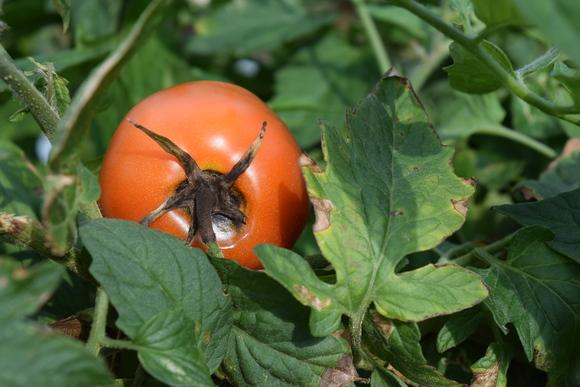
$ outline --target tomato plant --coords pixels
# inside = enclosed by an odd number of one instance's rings
[[[290,248],[301,232],[307,216],[308,200],[299,164],[300,149],[285,125],[268,107],[253,94],[235,85],[219,82],[199,81],[179,85],[157,92],[140,102],[130,110],[126,117],[168,138],[191,157],[202,171],[225,176],[240,161],[258,134],[263,123],[267,129],[262,144],[255,157],[225,191],[213,192],[225,183],[221,181],[209,182],[214,209],[210,215],[218,244],[225,256],[251,268],[262,267],[252,250],[259,243],[269,243]],[[115,218],[140,221],[164,203],[171,202],[171,208],[166,208],[150,225],[199,246],[200,238],[194,239],[196,228],[201,228],[204,215],[195,215],[209,204],[195,199],[198,182],[195,177],[188,176],[194,187],[186,192],[186,197],[170,199],[180,185],[189,180],[178,161],[128,121],[123,120],[115,133],[105,156],[100,174],[101,193],[100,204],[104,216]],[[240,210],[241,214],[231,213]]]
[[[579,1],[566,0],[219,0],[82,0],[0,0],[0,365],[0,386],[93,386],[97,385],[242,386],[580,386],[580,138],[580,88]]]

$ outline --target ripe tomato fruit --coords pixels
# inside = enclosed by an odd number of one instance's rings
[[[257,244],[268,243],[290,248],[298,237],[305,224],[308,208],[308,199],[298,160],[301,152],[285,124],[257,97],[243,88],[230,84],[211,81],[198,81],[181,84],[155,93],[133,107],[116,130],[105,156],[100,175],[101,191],[100,206],[105,217],[141,221],[164,203],[188,181],[181,162],[135,126],[142,126],[159,135],[165,137],[182,150],[188,153],[203,172],[215,176],[224,176],[242,159],[257,137],[263,124],[267,127],[262,143],[250,164],[233,183],[231,192],[244,218],[237,225],[217,210],[211,216],[212,227],[217,243],[226,258],[235,260],[249,268],[262,268],[252,250]],[[151,226],[186,240],[191,226],[196,227],[195,217],[185,208],[177,208],[164,213],[151,222]],[[202,247],[201,239],[196,236],[191,245]]]

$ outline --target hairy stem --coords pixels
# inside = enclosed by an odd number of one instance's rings
[[[100,286],[97,290],[96,299],[96,303],[94,311],[93,321],[87,344],[87,349],[94,354],[98,356],[101,348],[103,347],[102,342],[106,334],[107,317],[109,304],[108,297],[104,290]]]
[[[370,42],[378,65],[381,73],[385,73],[391,66],[391,64],[383,42],[379,34],[376,26],[369,12],[364,0],[352,0],[358,15],[363,25],[366,34]]]
[[[486,64],[495,75],[499,79],[517,96],[531,105],[536,107],[546,113],[555,116],[574,122],[575,121],[564,116],[571,114],[580,114],[580,108],[570,105],[558,105],[548,100],[529,89],[522,80],[518,78],[515,74],[507,70],[491,55],[480,45],[480,39],[477,37],[470,37],[458,29],[448,24],[428,8],[413,0],[391,0],[395,4],[406,9],[420,18],[456,42],[475,56],[482,62]]]
[[[50,141],[54,141],[55,131],[59,121],[59,117],[56,111],[52,108],[44,97],[21,71],[16,66],[13,60],[3,46],[0,43],[0,76],[8,85],[14,93],[23,103],[30,112]]]

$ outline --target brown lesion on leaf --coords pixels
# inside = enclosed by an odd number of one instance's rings
[[[466,200],[462,200],[456,201],[457,200],[452,200],[452,204],[455,210],[461,214],[464,218],[466,216],[469,208],[469,201],[467,198]]]
[[[340,387],[347,386],[355,382],[369,383],[368,379],[359,377],[359,376],[354,365],[352,355],[346,353],[338,362],[337,367],[326,369],[322,375],[318,387]]]
[[[320,232],[325,230],[329,228],[331,224],[330,217],[331,212],[334,207],[331,201],[327,199],[322,199],[318,198],[310,197],[310,200],[313,206],[315,214],[315,222],[313,226],[313,232]]]
[[[372,312],[372,319],[373,323],[377,329],[381,332],[382,335],[387,338],[389,337],[393,329],[391,321],[385,318],[378,313],[374,312],[373,314]]]
[[[302,285],[294,285],[294,289],[296,293],[298,293],[301,298],[305,299],[308,303],[310,305],[315,309],[319,311],[328,307],[331,303],[331,299],[321,299],[309,290],[306,286]]]
[[[393,210],[389,212],[389,216],[400,216],[404,214],[405,213],[401,210]]]
[[[499,371],[500,367],[498,362],[495,362],[492,366],[480,372],[474,372],[472,383],[471,382],[470,387],[495,387],[499,375]]]
[[[322,170],[320,166],[312,159],[304,153],[303,152],[299,158],[299,166],[302,168],[307,168],[310,170],[315,173],[322,173]]]
[[[142,219],[141,224],[148,226],[154,221],[167,212],[177,209],[185,210],[190,216],[191,220],[186,242],[190,245],[197,236],[206,246],[216,242],[216,236],[213,228],[214,224],[237,229],[246,223],[246,216],[243,210],[245,201],[241,193],[233,185],[252,163],[262,143],[268,123],[263,122],[258,136],[238,162],[231,169],[228,173],[224,174],[209,170],[202,170],[191,156],[168,138],[158,134],[140,124],[128,119],[133,126],[140,130],[153,140],[165,151],[175,157],[185,173],[186,179],[178,185],[173,195]]]
[[[84,320],[77,316],[72,316],[61,320],[59,320],[49,324],[48,327],[53,331],[59,334],[71,337],[85,342],[88,338],[91,326],[90,322]]]
[[[0,213],[0,234],[18,235],[22,233],[30,223],[30,218],[22,216],[18,216],[14,214],[6,213]]]
[[[567,157],[568,156],[569,156],[576,151],[580,150],[580,138],[572,138],[567,141],[560,155],[555,159],[548,165],[547,170],[553,169],[562,159]]]

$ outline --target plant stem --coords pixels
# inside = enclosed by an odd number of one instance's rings
[[[52,142],[54,139],[55,131],[59,121],[59,117],[56,111],[52,108],[44,97],[21,71],[16,66],[13,60],[3,46],[0,43],[0,77],[8,84],[11,89],[20,99],[33,116],[48,138]]]
[[[512,140],[528,147],[536,151],[546,157],[552,159],[558,155],[554,150],[542,143],[521,133],[503,126],[499,125],[497,126],[490,126],[481,128],[476,131],[477,134],[486,134],[506,138]]]
[[[580,114],[580,108],[570,105],[562,106],[549,101],[527,88],[526,84],[512,72],[505,68],[479,44],[481,40],[477,37],[470,37],[447,23],[429,9],[413,0],[392,0],[393,3],[409,11],[425,21],[469,51],[488,67],[513,93],[526,102],[548,114],[570,120],[561,116],[568,114]]]
[[[500,251],[511,242],[515,234],[511,234],[506,237],[493,243],[483,247],[476,247],[466,254],[459,257],[450,261],[452,263],[463,266],[466,266],[472,263],[474,259],[478,259],[478,251],[483,251],[491,255]]]
[[[392,66],[388,56],[383,42],[379,34],[376,26],[369,12],[364,0],[352,0],[358,15],[363,25],[366,34],[371,44],[378,65],[381,73],[385,73]]]
[[[126,340],[122,340],[112,339],[108,337],[104,336],[99,340],[99,341],[102,346],[107,348],[124,349],[132,350],[136,351],[140,349],[140,347],[130,341]]]
[[[107,317],[109,304],[107,295],[103,289],[99,287],[97,290],[93,321],[87,344],[87,349],[98,356],[104,339],[106,334]]]

